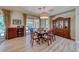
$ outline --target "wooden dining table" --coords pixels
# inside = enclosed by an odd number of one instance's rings
[[[38,37],[41,38],[45,38],[43,37],[44,35],[45,34],[49,34],[46,32],[36,32],[38,33]]]
[[[49,32],[37,32],[39,31],[33,33],[37,33],[36,37],[37,36],[38,37],[34,40],[38,39],[38,43],[40,44],[41,43],[47,42],[48,45],[50,45],[54,39],[53,40],[53,36],[54,38],[53,33]]]
[[[45,35],[49,35],[48,34],[47,32],[37,32],[39,41],[41,42],[42,40],[42,43],[46,40]]]

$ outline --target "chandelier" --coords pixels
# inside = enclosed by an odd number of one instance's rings
[[[42,9],[43,11],[40,15],[40,19],[48,19],[49,17],[47,12],[45,12],[45,8],[47,7],[42,7],[44,8],[39,8],[41,12]]]

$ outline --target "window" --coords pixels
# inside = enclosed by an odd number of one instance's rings
[[[39,28],[39,19],[34,19],[34,28],[37,28],[35,29]]]
[[[1,40],[4,36],[5,31],[5,27],[3,19],[3,16],[0,15],[0,38]]]
[[[49,20],[47,19],[41,19],[41,27],[45,29],[48,29],[49,27]]]
[[[27,19],[26,23],[27,21],[26,25],[27,23],[26,27],[29,29],[33,28],[35,31],[39,28],[39,18],[36,17],[28,16]]]

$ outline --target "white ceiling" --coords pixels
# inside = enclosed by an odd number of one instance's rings
[[[76,8],[72,6],[15,6],[17,7],[13,6],[8,6],[2,7],[4,6],[0,7],[1,8],[9,9],[14,10],[20,11],[28,14],[39,16],[39,14],[43,12],[47,12],[50,16],[53,15],[63,12]],[[45,9],[38,10],[40,9],[38,8],[42,8],[45,7]]]
[[[39,14],[43,12],[47,12],[49,15],[53,15],[63,12],[73,9],[74,9],[74,7],[68,6],[44,6],[46,7],[44,11],[44,9],[40,10],[37,8],[43,8],[40,6],[34,6],[36,7],[30,6],[31,7],[28,6],[26,7],[22,7],[30,11],[36,13],[34,14]]]

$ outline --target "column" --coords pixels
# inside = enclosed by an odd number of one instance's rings
[[[25,14],[23,14],[23,18],[24,28],[24,36],[26,36],[26,23],[27,15]]]

